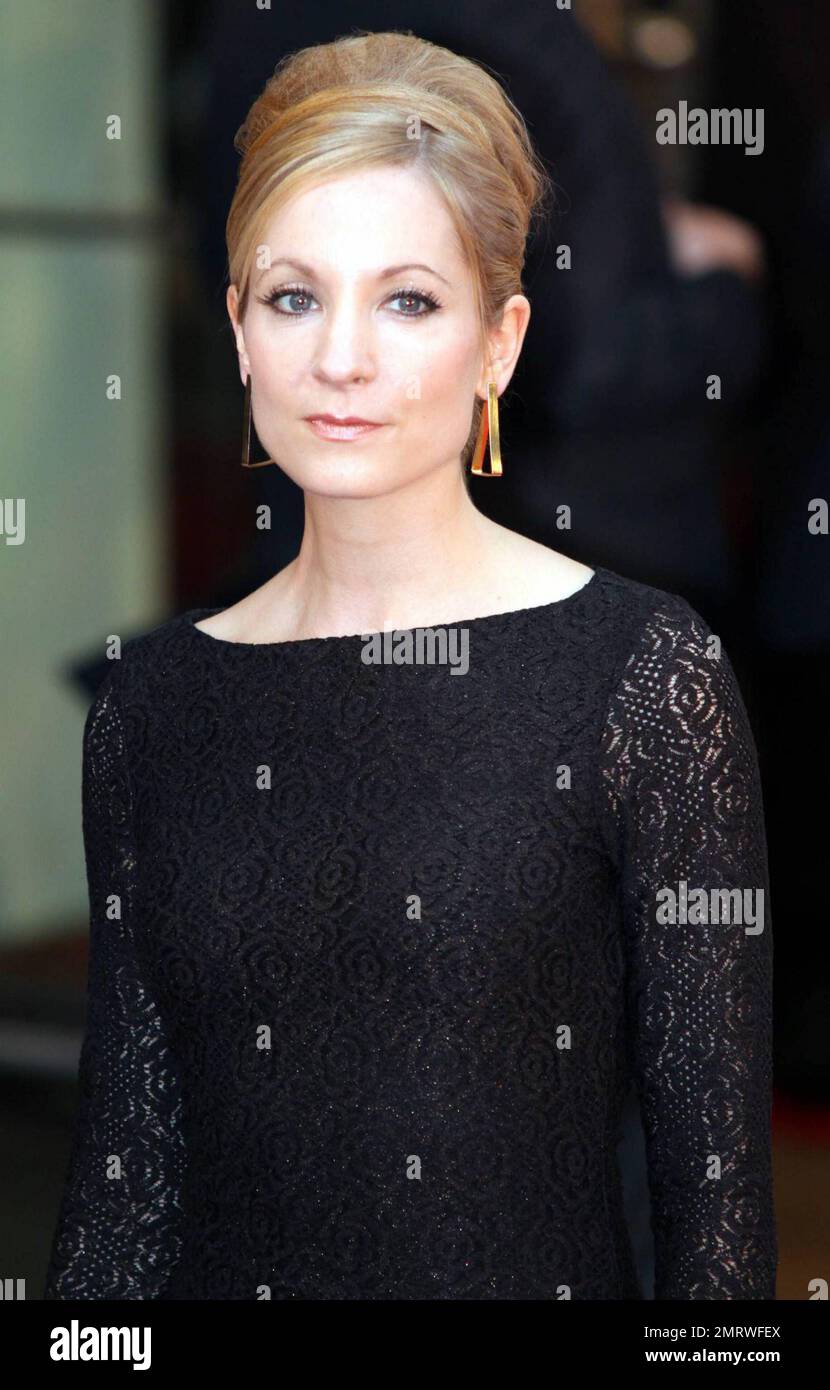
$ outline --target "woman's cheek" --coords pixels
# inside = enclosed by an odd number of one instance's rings
[[[420,345],[416,361],[411,365],[412,378],[420,385],[420,400],[438,404],[443,398],[455,396],[468,369],[467,357],[455,346],[447,345],[434,336],[431,341]]]

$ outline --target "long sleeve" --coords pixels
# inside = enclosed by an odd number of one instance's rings
[[[655,1248],[656,1299],[774,1299],[777,1253],[772,1186],[770,1115],[772,1083],[772,946],[766,843],[757,756],[745,706],[727,654],[714,651],[709,627],[683,599],[669,595],[649,614],[612,691],[602,740],[601,788],[620,874],[627,989],[627,1045],[643,1114]]]
[[[160,1297],[178,1256],[179,1195],[185,1155],[179,1120],[179,1085],[160,1016],[137,951],[133,915],[137,868],[133,837],[131,796],[123,720],[119,704],[122,658],[105,679],[87,715],[83,743],[83,828],[90,911],[90,939],[86,1029],[79,1065],[79,1100],[70,1158],[46,1280],[46,1299],[152,1299]]]

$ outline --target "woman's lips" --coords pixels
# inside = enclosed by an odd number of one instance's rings
[[[306,422],[318,437],[332,441],[351,441],[384,426],[378,423],[363,421],[356,423],[339,423],[329,418],[321,417],[307,417]]]

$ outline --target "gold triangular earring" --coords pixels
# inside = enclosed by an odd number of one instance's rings
[[[276,462],[270,458],[255,462],[250,461],[252,426],[251,393],[251,378],[249,373],[246,379],[243,412],[243,438],[241,466],[248,468],[256,468]]]
[[[497,383],[489,382],[486,410],[482,410],[479,432],[470,468],[470,472],[479,476],[501,476],[503,472],[500,447]],[[491,470],[485,474],[482,464],[489,434]]]

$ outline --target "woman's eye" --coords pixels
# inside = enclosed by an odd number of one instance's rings
[[[309,303],[314,298],[304,290],[287,288],[273,291],[267,298],[267,302],[279,312],[291,316],[303,316]],[[294,307],[284,308],[278,306],[281,300],[294,301]]]
[[[402,312],[402,316],[417,317],[424,316],[437,307],[437,303],[431,297],[415,291],[400,291],[392,296],[392,302],[402,301],[405,306]],[[415,310],[410,306],[415,305]],[[419,310],[418,305],[423,306]]]

